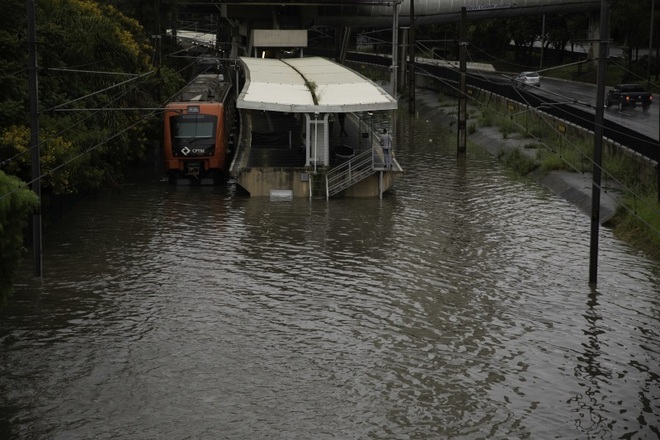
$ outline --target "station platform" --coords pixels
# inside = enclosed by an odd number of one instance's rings
[[[347,114],[344,125],[345,135],[341,134],[341,127],[337,118],[330,128],[329,136],[331,148],[329,165],[318,169],[305,165],[305,151],[303,142],[304,116],[300,114],[258,110],[241,110],[241,134],[238,148],[230,172],[240,186],[249,192],[251,196],[268,196],[272,190],[292,190],[296,196],[307,196],[311,193],[308,186],[315,180],[323,179],[328,171],[346,166],[354,158],[360,155],[366,155],[370,161],[370,166],[374,175],[382,171],[385,175],[385,179],[371,179],[351,191],[346,191],[345,195],[372,197],[380,195],[392,186],[395,176],[403,173],[401,166],[393,159],[392,169],[384,169],[382,152],[377,139],[370,131],[370,127],[355,114]],[[374,156],[369,159],[370,150]]]

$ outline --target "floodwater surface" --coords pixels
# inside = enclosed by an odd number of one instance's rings
[[[395,156],[407,172],[383,199],[350,199],[277,201],[244,197],[231,188],[170,187],[156,176],[125,186],[121,194],[82,202],[44,236],[44,281],[33,280],[28,263],[6,308],[0,311],[0,437],[10,439],[467,439],[494,438],[655,439],[659,436],[660,394],[660,267],[601,228],[598,288],[588,287],[590,218],[534,182],[514,178],[492,157],[471,150],[464,164],[457,164],[455,146],[448,141],[446,124],[422,119],[402,123]]]

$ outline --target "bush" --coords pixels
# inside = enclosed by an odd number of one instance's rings
[[[502,153],[501,157],[507,165],[517,173],[524,176],[538,167],[538,163],[531,157],[523,152],[519,148],[515,148]]]
[[[23,243],[24,233],[29,214],[38,206],[38,197],[26,187],[24,183],[12,176],[8,176],[0,170],[0,304],[4,304],[11,290],[13,277],[25,250]]]

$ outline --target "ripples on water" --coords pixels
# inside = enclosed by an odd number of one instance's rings
[[[454,145],[449,145],[441,125],[418,122],[413,143],[401,146],[397,157],[408,173],[384,200],[276,201],[243,198],[224,188],[173,188],[158,182],[127,186],[122,195],[82,203],[45,238],[43,287],[26,276],[7,308],[0,312],[0,435],[7,438],[172,438],[390,439],[561,438],[657,438],[660,408],[658,310],[660,290],[657,267],[602,229],[598,290],[588,288],[589,218],[548,192],[527,181],[511,178],[493,158],[471,152],[464,167],[456,165]]]

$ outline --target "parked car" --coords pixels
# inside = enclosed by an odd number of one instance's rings
[[[512,79],[516,84],[524,87],[526,85],[540,87],[540,76],[538,72],[527,71],[521,73],[513,78]]]
[[[617,105],[620,111],[627,107],[632,107],[641,106],[645,112],[652,103],[653,98],[651,93],[646,91],[643,87],[637,84],[620,84],[609,90],[605,100],[605,104],[607,108],[613,105]]]

